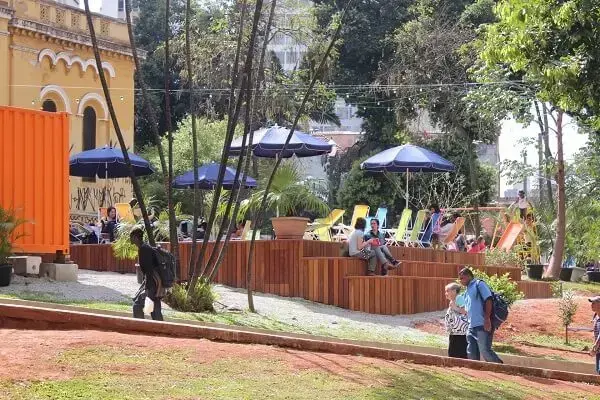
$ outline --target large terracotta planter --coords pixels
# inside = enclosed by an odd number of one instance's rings
[[[303,239],[304,234],[307,226],[310,220],[308,218],[296,217],[276,217],[271,218],[272,226],[275,233],[276,239]]]

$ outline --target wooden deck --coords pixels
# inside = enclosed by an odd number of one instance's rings
[[[297,240],[275,240],[271,241],[257,241],[255,247],[252,286],[255,291],[289,297],[299,297],[313,301],[366,312],[384,314],[402,314],[440,310],[448,306],[444,297],[444,285],[456,279],[459,270],[467,265],[482,269],[489,274],[510,274],[528,298],[552,297],[550,285],[543,282],[522,281],[519,268],[484,266],[484,255],[415,248],[391,248],[392,253],[404,263],[387,277],[366,277],[366,261],[347,257],[339,257],[340,243]],[[80,268],[125,273],[135,273],[135,261],[115,259],[110,245],[72,245],[71,258]],[[215,279],[216,283],[239,288],[246,288],[246,262],[251,242],[245,241],[230,242],[222,265]],[[191,243],[180,243],[181,268],[180,275],[184,280],[190,277],[189,262],[191,255]],[[209,243],[206,261],[215,243]]]

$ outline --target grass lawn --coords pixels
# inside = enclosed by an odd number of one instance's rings
[[[167,349],[160,351],[124,346],[90,346],[63,351],[49,361],[65,374],[64,378],[48,380],[0,380],[0,399],[25,400],[68,399],[109,400],[207,399],[478,399],[590,399],[597,398],[578,387],[552,387],[547,383],[533,383],[524,379],[494,374],[485,375],[485,379],[467,376],[459,370],[420,366],[405,363],[373,362],[358,357],[345,359],[349,366],[327,360],[319,366],[296,367],[287,359],[269,355],[259,357],[240,357],[235,352],[214,360],[203,360],[202,354],[191,349]],[[292,356],[302,360],[306,353],[296,353]]]
[[[342,339],[390,343],[418,345],[442,348],[447,347],[447,339],[442,336],[425,333],[418,335],[395,335],[384,333],[374,332],[344,323],[324,326],[320,325],[303,325],[286,323],[264,315],[244,311],[238,312],[198,313],[185,313],[163,308],[163,313],[166,318],[175,322],[175,320],[209,322],[244,327],[284,332],[332,337]],[[66,301],[50,293],[28,292],[1,294],[0,298],[18,299],[66,305],[70,305],[99,310],[131,313],[131,303],[125,302],[118,303],[112,302]]]
[[[600,295],[600,283],[590,282],[561,282],[562,284],[563,290],[572,290],[577,293],[581,295],[590,296]]]

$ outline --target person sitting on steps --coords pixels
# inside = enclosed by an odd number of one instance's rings
[[[387,275],[388,270],[396,267],[401,263],[395,259],[385,244],[385,240],[384,233],[378,229],[380,223],[378,219],[375,218],[370,221],[371,230],[364,234],[364,240],[367,241],[374,239],[378,239],[372,241],[371,248],[375,253],[382,266],[381,275]]]
[[[366,220],[363,218],[358,218],[355,223],[354,230],[351,234],[348,240],[348,250],[350,256],[362,259],[367,260],[368,264],[367,272],[367,276],[374,276],[377,264],[377,255],[371,248],[372,243],[378,242],[378,239],[374,239],[364,240],[364,233],[366,226]]]

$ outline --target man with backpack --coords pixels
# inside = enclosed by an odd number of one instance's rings
[[[144,231],[140,228],[134,228],[130,234],[130,240],[138,249],[138,253],[139,265],[143,275],[144,279],[141,286],[133,300],[133,317],[144,319],[144,308],[147,297],[153,302],[153,309],[151,316],[153,320],[163,321],[161,309],[161,298],[165,295],[165,290],[159,272],[159,262],[157,258],[156,250],[143,241]]]
[[[474,360],[480,360],[482,357],[486,362],[503,363],[496,353],[492,349],[494,330],[504,321],[494,316],[494,294],[489,287],[483,280],[475,279],[471,269],[465,268],[459,272],[459,279],[461,283],[466,289],[464,296],[466,310],[469,323],[467,337],[467,350],[468,358]]]

